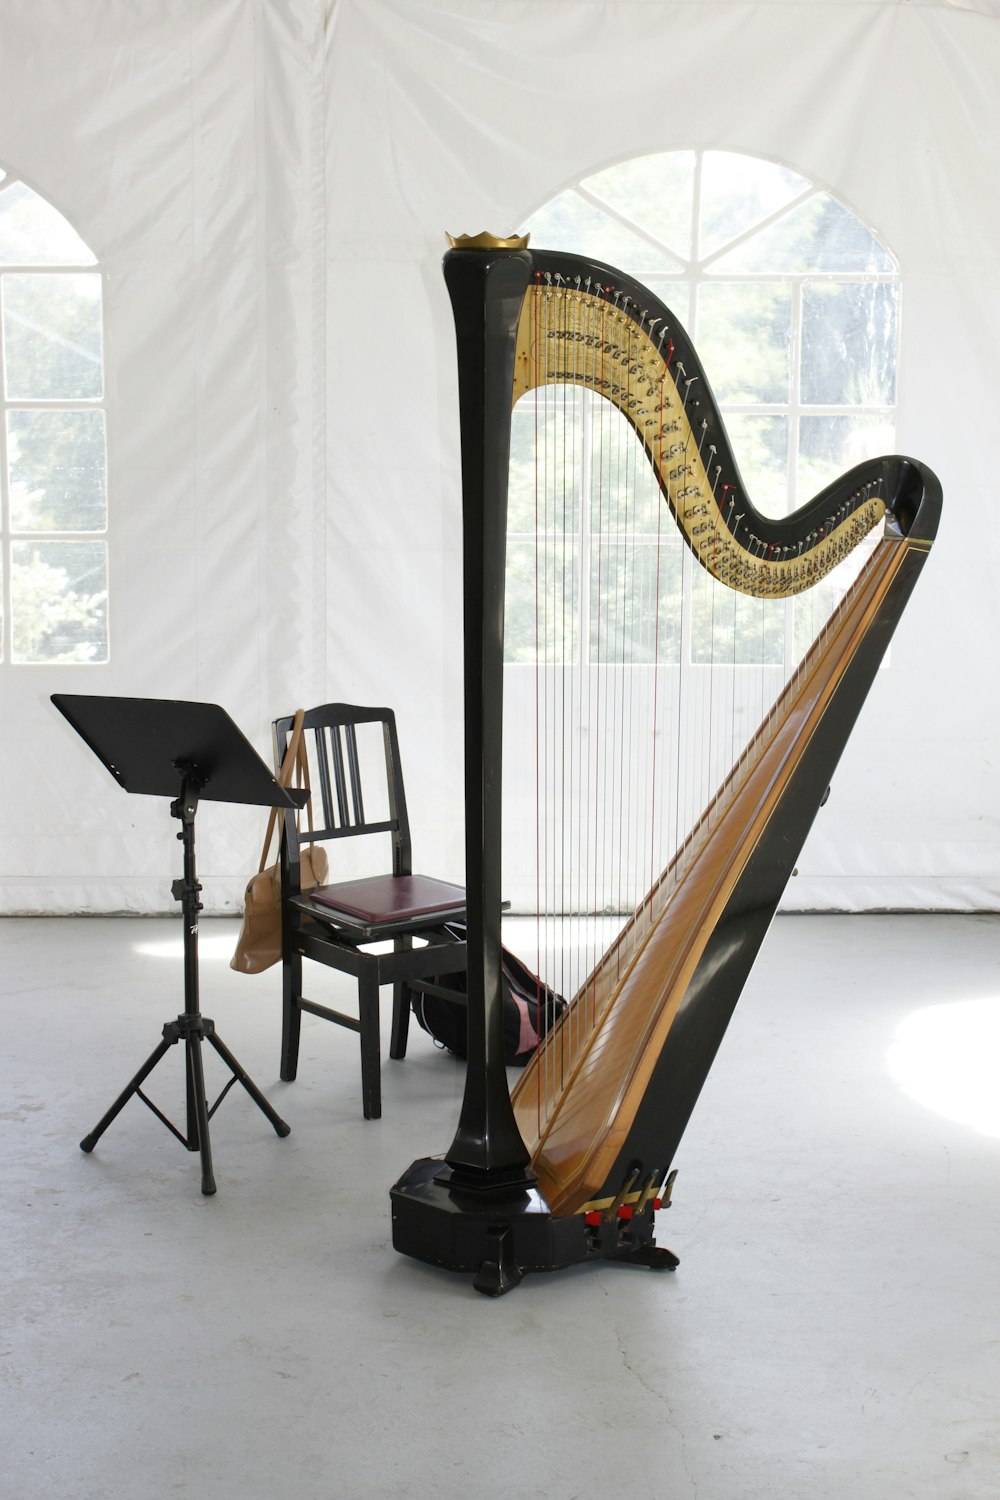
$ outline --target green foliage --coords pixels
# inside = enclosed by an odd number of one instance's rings
[[[592,555],[590,614],[591,661],[627,665],[677,664],[680,657],[682,546],[674,537],[660,544],[643,539],[617,542],[604,545]]]
[[[3,328],[6,393],[9,400],[99,400],[103,391],[101,284],[98,273],[75,273],[8,273],[3,276]]]
[[[898,317],[898,288],[895,284],[810,282],[803,288],[802,399],[811,404],[872,407],[891,405],[895,399],[895,357]]]
[[[572,543],[543,539],[536,548],[535,539],[508,542],[506,565],[504,659],[513,662],[571,662],[577,659],[579,627],[579,568],[577,550]]]
[[[741,282],[705,283],[699,288],[696,339],[698,353],[717,401],[736,404],[761,403],[788,403],[790,393],[792,288],[783,281]]]
[[[107,543],[81,538],[107,528],[104,412],[99,407],[68,404],[100,401],[103,393],[101,278],[96,272],[9,272],[2,275],[3,337],[7,454],[6,491],[11,629],[11,660],[18,662],[96,662],[108,659]],[[93,260],[66,223],[38,198],[12,188],[0,195],[0,254],[9,264],[12,256],[44,262]],[[27,541],[27,533],[63,533],[59,540]],[[49,406],[20,406],[19,402],[49,402]],[[48,247],[33,242],[49,233]]]
[[[767,601],[736,593],[722,586],[701,572],[695,579],[692,606],[692,637],[691,660],[702,665],[782,664],[784,657],[786,606],[782,601]]]
[[[14,409],[8,412],[8,464],[11,524],[13,532],[42,531],[102,531],[106,524],[106,501],[104,415],[101,411]]]
[[[17,662],[92,662],[108,660],[107,619],[106,549],[103,543],[45,543],[37,544],[15,544],[12,574],[13,660]]]

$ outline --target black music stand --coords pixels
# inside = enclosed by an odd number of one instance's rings
[[[176,837],[183,842],[183,878],[172,882],[171,893],[181,903],[184,932],[185,1012],[163,1026],[163,1039],[91,1133],[79,1145],[88,1153],[131,1097],[137,1094],[189,1151],[201,1151],[203,1195],[216,1193],[208,1122],[234,1083],[239,1080],[281,1137],[291,1131],[218,1036],[213,1021],[200,1012],[198,964],[198,913],[201,909],[195,863],[195,816],[201,799],[266,806],[299,807],[307,800],[308,792],[283,788],[227,713],[217,705],[183,701],[53,694],[52,701],[127,793],[171,797],[170,813],[183,825]],[[142,1091],[142,1084],[174,1043],[185,1041],[187,1128],[183,1134]],[[207,1103],[201,1045],[203,1038],[209,1041],[232,1074],[213,1106]]]

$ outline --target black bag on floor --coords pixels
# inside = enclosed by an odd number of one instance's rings
[[[506,948],[501,948],[501,979],[506,1063],[511,1066],[524,1066],[545,1034],[567,1005],[565,999],[546,985]],[[426,983],[436,992],[447,991],[451,994],[433,993],[421,983],[413,986],[412,1007],[419,1024],[441,1046],[464,1060],[467,1055],[467,995],[465,972],[441,976]],[[466,939],[465,927],[458,924],[449,924],[449,930],[459,942]]]

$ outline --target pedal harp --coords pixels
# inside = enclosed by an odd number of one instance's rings
[[[936,532],[942,497],[937,479],[921,462],[897,456],[862,462],[785,519],[772,519],[757,511],[745,491],[704,372],[686,334],[666,306],[627,275],[580,257],[483,237],[453,243],[444,265],[457,330],[463,483],[467,861],[469,940],[469,1062],[459,1129],[446,1157],[417,1160],[392,1188],[394,1246],[402,1252],[454,1270],[474,1271],[476,1289],[496,1296],[527,1272],[601,1258],[663,1268],[678,1262],[653,1240],[654,1211],[669,1200],[678,1143],[831,776]],[[741,596],[777,601],[811,589],[860,548],[866,556],[860,570],[750,736],[608,950],[598,958],[510,1096],[504,1064],[499,970],[502,724],[505,549],[512,404],[526,390],[579,385],[616,407],[633,431],[695,568]]]

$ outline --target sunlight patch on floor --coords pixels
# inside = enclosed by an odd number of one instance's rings
[[[200,959],[211,961],[229,961],[232,957],[235,945],[235,934],[205,935],[199,933],[198,954]],[[132,943],[133,951],[142,956],[181,961],[183,957],[183,937],[179,932],[177,936],[161,940]]]
[[[899,1027],[888,1055],[889,1072],[903,1091],[922,1106],[988,1136],[1000,1139],[1000,1089],[997,1082],[1000,1059],[1000,996],[931,1006],[914,1012]]]

